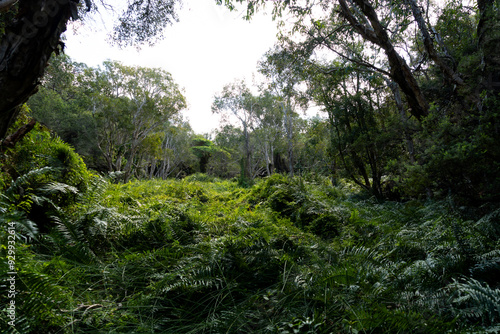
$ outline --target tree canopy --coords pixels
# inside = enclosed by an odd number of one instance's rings
[[[8,128],[12,123],[19,112],[19,108],[36,90],[43,75],[48,61],[53,53],[59,53],[65,47],[61,40],[61,35],[66,29],[67,23],[71,20],[76,20],[87,12],[94,13],[99,8],[111,5],[106,0],[98,3],[86,0],[84,5],[78,0],[39,0],[33,1],[21,0],[17,2],[5,1],[0,2],[0,8],[3,12],[0,16],[0,138],[5,137]],[[176,11],[177,1],[173,0],[166,1],[162,0],[129,0],[126,5],[113,34],[115,41],[122,45],[136,45],[148,42],[152,42],[160,37],[164,28],[177,20]]]

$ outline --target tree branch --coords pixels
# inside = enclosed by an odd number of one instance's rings
[[[21,127],[14,133],[9,136],[8,136],[2,141],[0,141],[0,153],[4,152],[8,149],[10,148],[14,148],[17,142],[21,141],[24,137],[27,134],[35,127],[36,123],[36,122],[33,118],[29,123],[24,125]]]
[[[458,85],[463,85],[464,82],[460,75],[447,65],[445,64],[443,60],[438,54],[434,47],[434,43],[432,38],[428,30],[421,11],[418,5],[415,0],[406,0],[410,6],[414,17],[416,21],[423,38],[424,45],[426,50],[430,57],[441,69],[446,76],[453,82]]]

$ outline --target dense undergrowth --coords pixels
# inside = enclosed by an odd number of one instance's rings
[[[13,150],[2,157],[0,216],[1,261],[0,328],[2,333],[347,333],[494,333],[499,331],[500,306],[500,209],[492,204],[476,208],[455,206],[452,197],[441,201],[380,202],[345,181],[334,187],[327,178],[311,175],[292,177],[277,174],[260,180],[251,187],[241,187],[237,181],[222,180],[200,173],[178,180],[153,180],[114,184],[112,175],[106,179],[92,174],[68,145],[42,131],[35,131]]]
[[[72,206],[52,208],[52,227],[45,233],[40,233],[26,215],[13,194],[23,180],[9,187],[2,198],[2,225],[16,220],[17,243],[16,256],[16,327],[8,326],[7,295],[2,293],[2,331],[9,333],[398,333],[446,333],[497,332],[499,316],[500,211],[466,210],[454,207],[452,201],[434,202],[379,203],[345,184],[335,187],[321,177],[291,177],[276,175],[260,181],[251,188],[240,188],[236,182],[218,180],[198,173],[183,180],[157,180],[116,184],[94,177],[88,188]],[[66,191],[63,186],[51,183],[42,186],[53,193]],[[7,259],[2,256],[2,274],[8,271]],[[7,231],[1,231],[2,245],[6,245]]]

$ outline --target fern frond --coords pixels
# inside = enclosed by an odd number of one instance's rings
[[[475,319],[480,318],[483,320],[483,324],[493,324],[500,320],[500,289],[493,289],[487,284],[471,278],[465,278],[460,282],[455,280],[452,284],[449,285],[449,289],[454,293],[454,297],[452,301],[452,307],[456,314]]]
[[[10,186],[6,189],[5,193],[8,198],[12,200],[15,194],[19,193],[19,190],[23,189],[23,186],[30,185],[30,182],[35,178],[50,172],[57,170],[52,167],[45,167],[41,168],[32,170],[27,173],[20,176],[15,180],[12,181]]]
[[[0,225],[5,226],[10,223],[15,222],[16,226],[15,230],[17,239],[28,238],[36,240],[38,233],[38,228],[36,224],[32,221],[28,219],[25,212],[13,209],[13,207],[5,203],[0,202]]]
[[[57,182],[51,182],[46,184],[39,188],[38,187],[39,192],[40,192],[45,195],[51,195],[60,193],[63,194],[70,194],[68,193],[76,194],[78,193],[78,189],[76,187],[68,185],[63,183]]]
[[[490,236],[490,237],[498,239],[500,236],[500,209],[494,210],[496,211],[491,212],[484,216],[476,222],[476,228],[483,233]]]
[[[42,323],[51,325],[48,326],[61,326],[65,323],[64,316],[59,311],[66,301],[63,290],[58,286],[47,276],[43,274],[34,272],[20,272],[18,279],[18,288],[20,292],[17,297],[20,302],[18,312],[20,316],[26,317],[30,327],[35,326]],[[30,328],[31,333],[34,328]]]
[[[65,256],[80,263],[91,263],[97,260],[96,256],[89,246],[89,243],[85,235],[78,225],[73,223],[68,220],[53,216],[52,218],[56,225],[56,230],[52,236],[54,243]]]

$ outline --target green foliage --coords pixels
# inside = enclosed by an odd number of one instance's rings
[[[5,203],[13,208],[8,212],[24,212],[26,218],[36,223],[39,229],[45,231],[55,224],[53,217],[57,217],[64,211],[70,212],[75,209],[81,196],[86,196],[89,186],[95,175],[88,170],[82,159],[70,146],[40,127],[36,127],[2,157],[4,166],[2,175],[2,179],[13,180],[4,185],[2,197]]]
[[[106,172],[124,171],[123,178],[128,179],[135,173],[141,176],[159,176],[164,177],[180,166],[174,155],[188,155],[183,152],[183,137],[190,132],[189,126],[176,118],[176,114],[185,107],[186,103],[180,89],[169,73],[160,69],[127,66],[115,61],[105,61],[102,68],[91,68],[83,64],[76,63],[64,55],[52,59],[40,91],[30,99],[29,104],[34,111],[33,116],[53,130],[62,138],[74,146],[92,168]]]
[[[366,2],[364,7],[341,1],[341,8],[324,1],[320,11],[294,4],[290,11],[297,19],[291,31],[304,36],[282,35],[282,47],[268,54],[260,69],[271,81],[256,97],[244,83],[229,84],[215,100],[214,111],[239,119],[241,129],[228,124],[215,134],[214,141],[193,134],[187,122],[171,117],[186,105],[183,96],[169,74],[160,70],[130,67],[110,61],[95,70],[62,57],[54,60],[39,94],[30,101],[36,115],[77,148],[96,167],[110,172],[108,180],[95,177],[71,147],[39,126],[2,156],[0,183],[1,280],[11,268],[8,244],[15,235],[17,308],[16,329],[9,325],[5,310],[10,302],[5,293],[0,294],[0,330],[27,333],[153,333],[466,333],[498,331],[500,287],[499,160],[498,39],[496,2],[484,2],[475,9],[454,1],[444,4],[432,27],[429,22],[414,24],[423,8],[411,8],[416,3]],[[172,1],[131,2],[115,37],[141,43],[175,18]],[[300,120],[294,109],[311,99],[328,113],[328,119]],[[275,16],[293,2],[275,1]],[[265,2],[248,1],[248,15]],[[159,180],[171,175],[183,177],[197,170],[201,172],[178,180]],[[10,134],[26,122],[26,109]],[[432,34],[431,47],[426,43],[425,29]],[[0,31],[11,16],[0,18]],[[381,44],[380,30],[390,32]],[[158,22],[160,12],[167,13],[166,21]],[[151,180],[128,182],[135,176]],[[382,201],[392,196],[403,202]],[[300,174],[295,177],[274,171]],[[370,7],[377,14],[367,17]]]
[[[498,174],[500,152],[494,143],[500,139],[498,132],[494,130],[498,121],[498,101],[495,97],[484,98],[485,108],[489,111],[481,115],[472,113],[464,117],[459,121],[455,120],[455,116],[443,114],[443,110],[435,109],[423,123],[424,130],[420,138],[427,143],[425,152],[421,154],[422,163],[419,172],[427,182],[427,187],[441,190],[435,194],[443,196],[450,192],[455,195],[463,202],[483,203],[497,200],[499,183]]]
[[[252,191],[251,197],[249,199],[251,203],[260,205],[264,204],[268,206],[281,217],[288,218],[299,227],[325,238],[331,238],[339,235],[341,227],[347,219],[347,211],[342,208],[336,208],[331,206],[331,202],[328,198],[323,196],[319,197],[310,194],[311,183],[303,178],[293,178],[278,174],[274,174],[256,186]],[[330,196],[342,195],[340,191],[336,195],[335,190],[328,190]],[[327,183],[323,180],[323,185],[327,188]],[[334,200],[338,198],[331,198]]]
[[[161,38],[161,33],[165,27],[172,24],[178,20],[176,11],[178,2],[175,0],[164,0],[146,1],[140,0],[128,4],[119,19],[119,23],[114,28],[113,38],[116,43],[122,46],[131,45],[138,46],[147,42],[152,45]]]
[[[52,135],[47,131],[39,127],[27,135],[22,142],[7,154],[6,161],[9,165],[6,169],[7,174],[14,178],[36,169],[49,166],[53,169],[42,179],[46,182],[57,181],[76,187],[80,191],[85,192],[88,180],[93,176],[87,169],[81,157],[75,153],[72,147],[65,143],[59,138]]]
[[[242,187],[236,180],[230,181],[199,173],[180,180],[155,179],[117,184],[91,175],[79,158],[69,147],[40,130],[35,130],[5,156],[15,163],[9,169],[15,176],[0,196],[0,223],[4,226],[16,225],[17,314],[16,329],[9,325],[5,310],[10,301],[6,294],[0,296],[0,324],[2,331],[30,333],[161,332],[184,333],[428,333],[494,331],[499,315],[497,306],[500,249],[497,205],[475,208],[457,207],[452,200],[423,203],[415,200],[404,203],[380,202],[351,181],[338,180],[335,187],[329,178],[311,173],[295,177],[279,174],[256,180],[253,186]],[[9,248],[2,246],[0,266],[4,281],[9,264],[6,257]],[[3,245],[10,235],[5,227],[0,233]],[[50,220],[50,225],[41,224],[40,216]]]
[[[229,152],[228,152],[222,148],[218,147],[211,141],[201,136],[195,136],[192,141],[191,150],[194,154],[199,160],[199,169],[200,173],[207,173],[207,169],[209,162],[210,158],[214,155],[219,154],[228,157],[230,156]]]
[[[18,285],[24,301],[19,310],[19,325],[27,333],[46,333],[59,330],[69,333],[96,332],[132,332],[219,333],[223,332],[282,333],[380,332],[385,333],[421,333],[466,332],[483,328],[492,330],[499,315],[495,302],[498,298],[498,240],[497,211],[493,211],[480,219],[466,220],[450,213],[446,203],[378,203],[352,192],[348,183],[342,183],[334,189],[327,178],[311,175],[294,178],[277,174],[260,181],[250,189],[239,187],[237,183],[196,174],[183,180],[155,180],[113,184],[101,180],[89,185],[94,191],[76,210],[57,219],[57,227],[47,234],[38,234],[36,243],[18,248],[20,257],[19,270],[24,283]]]
[[[499,304],[500,296],[500,289],[493,289],[488,285],[476,280],[472,278],[462,279],[461,282],[455,280],[449,287],[449,288],[453,294],[452,307],[457,316],[462,316],[472,320],[474,322],[480,319],[480,324],[484,326],[488,329],[494,330],[498,329],[498,320],[500,316],[500,308]]]

